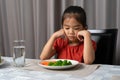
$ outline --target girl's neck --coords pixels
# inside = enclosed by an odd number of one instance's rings
[[[72,46],[76,46],[80,44],[80,42],[78,41],[73,41],[75,42],[69,41],[69,45]]]

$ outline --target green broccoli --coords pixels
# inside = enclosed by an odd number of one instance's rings
[[[61,61],[63,60],[59,60],[55,62],[51,62],[47,65],[52,66],[61,66],[72,65],[71,61],[65,60]]]

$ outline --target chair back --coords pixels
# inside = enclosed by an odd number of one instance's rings
[[[95,59],[94,63],[97,64],[113,64],[113,60],[115,55],[116,48],[117,36],[118,29],[104,29],[96,30],[90,29],[92,30],[87,30],[90,31],[92,39],[92,40],[96,41],[97,45],[97,48],[95,54]]]

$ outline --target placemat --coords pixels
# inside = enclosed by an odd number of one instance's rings
[[[27,70],[33,70],[40,71],[49,72],[56,73],[69,74],[75,76],[82,77],[87,76],[96,70],[96,69],[101,65],[97,64],[88,65],[81,63],[74,67],[69,69],[59,70],[53,70],[44,68],[38,65],[39,61],[40,60],[28,60],[25,67],[21,68]]]

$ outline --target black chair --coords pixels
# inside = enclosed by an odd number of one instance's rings
[[[94,63],[97,64],[113,64],[113,60],[115,55],[116,48],[117,36],[118,29],[103,29],[97,30],[93,29],[95,30],[91,29],[93,30],[87,30],[90,31],[92,39],[95,41],[96,41],[97,45],[97,48],[95,54],[95,59]]]

